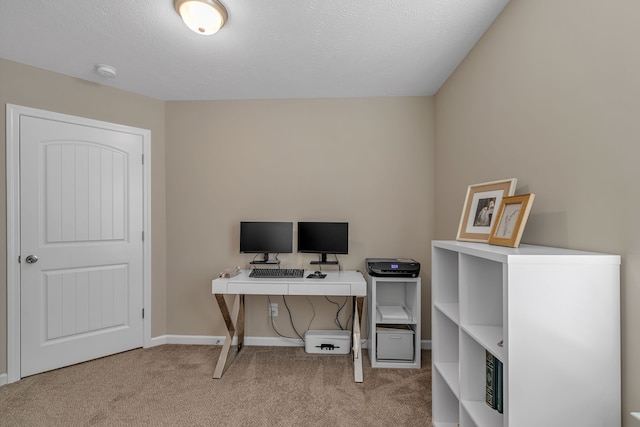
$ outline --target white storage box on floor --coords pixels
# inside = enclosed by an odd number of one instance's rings
[[[305,333],[305,350],[307,353],[318,354],[349,354],[351,347],[351,332],[347,330],[310,330]]]
[[[377,326],[377,359],[383,360],[414,361],[414,331],[406,325],[394,325],[387,327]]]

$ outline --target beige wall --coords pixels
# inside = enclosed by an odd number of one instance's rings
[[[640,203],[637,187],[640,177],[640,58],[637,44],[640,34],[637,18],[640,14],[640,3],[633,0],[593,1],[513,0],[436,96],[436,238],[455,238],[459,217],[451,213],[461,212],[466,185],[502,178],[518,177],[518,193],[534,192],[537,196],[522,242],[622,254],[622,309],[623,417],[625,425],[633,425],[628,412],[640,409],[640,237],[639,231]]]
[[[5,104],[9,103],[34,108],[137,127],[151,130],[152,180],[151,184],[152,248],[152,336],[163,335],[166,331],[166,232],[165,203],[164,102],[137,95],[54,73],[0,59],[0,102],[2,113],[0,121],[0,139],[5,140]],[[6,243],[0,244],[0,373],[6,372],[7,337],[6,332]],[[0,156],[0,223],[6,224],[6,189],[5,150],[1,149]],[[6,226],[0,228],[0,241],[6,242]]]
[[[433,229],[434,125],[433,97],[397,98],[184,102],[168,102],[166,107],[167,125],[168,312],[168,334],[224,335],[223,325],[210,290],[212,277],[224,269],[238,265],[246,268],[252,256],[239,253],[239,221],[246,220],[289,221],[348,221],[350,225],[350,254],[339,257],[345,269],[364,269],[365,257],[413,257],[421,262],[425,271],[429,271],[429,245]],[[246,336],[275,336],[268,323],[266,296],[248,298]],[[288,299],[298,328],[303,332],[312,317],[310,302],[302,297]],[[334,306],[321,297],[312,300],[317,315],[311,328],[332,327]],[[284,254],[280,256],[285,267],[309,267],[312,255]],[[429,305],[429,283],[423,285],[423,338],[430,338]],[[286,335],[293,336],[281,303],[278,328]]]

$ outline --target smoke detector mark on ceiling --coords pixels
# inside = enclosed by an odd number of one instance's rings
[[[96,72],[103,77],[108,78],[112,78],[116,77],[117,73],[117,71],[115,67],[109,65],[103,64],[97,64],[95,68]]]

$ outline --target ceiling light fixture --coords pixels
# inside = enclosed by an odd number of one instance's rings
[[[227,12],[224,6],[216,0],[175,0],[174,5],[176,10],[182,18],[186,25],[193,31],[202,35],[210,35],[215,33],[224,25],[228,18]]]

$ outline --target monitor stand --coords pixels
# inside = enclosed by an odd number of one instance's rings
[[[249,263],[252,264],[261,264],[278,265],[280,264],[280,260],[276,258],[277,259],[269,259],[269,253],[264,253],[263,255],[263,259],[261,260],[254,260]]]
[[[325,253],[321,254],[321,260],[319,261],[311,261],[310,264],[313,265],[320,265],[318,264],[327,265],[337,265],[340,263],[336,260],[337,261],[328,261],[327,258],[327,254],[323,254]]]

